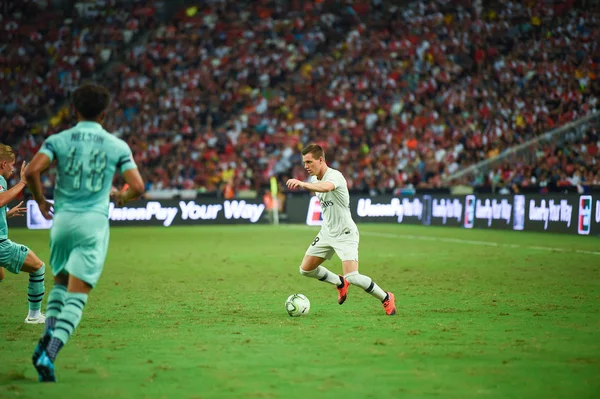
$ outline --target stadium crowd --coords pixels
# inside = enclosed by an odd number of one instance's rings
[[[402,4],[384,1],[220,1],[182,9],[170,23],[152,23],[152,9],[140,12],[141,7],[116,8],[108,15],[97,16],[92,29],[56,17],[39,40],[13,33],[13,43],[0,52],[4,72],[0,83],[10,94],[0,118],[5,142],[18,138],[19,156],[29,160],[45,137],[75,123],[67,108],[51,118],[49,125],[34,125],[39,113],[49,110],[44,105],[59,101],[103,63],[120,58],[120,64],[101,79],[115,96],[104,126],[130,143],[151,191],[174,188],[211,192],[224,190],[229,195],[246,190],[261,190],[270,176],[306,178],[298,150],[308,142],[320,142],[327,150],[328,162],[346,175],[351,189],[376,192],[408,188],[441,188],[449,183],[443,179],[472,164],[502,155],[506,150],[599,109],[600,10],[596,4],[583,10],[576,2],[504,2],[483,7],[479,1],[443,0]],[[502,165],[491,173],[451,182],[485,186],[498,183],[509,190],[600,184],[597,123],[574,145],[540,144],[535,160]],[[126,33],[118,26],[127,26],[132,35],[146,29],[150,35],[145,42],[121,52]],[[16,65],[25,63],[30,67],[21,72]],[[21,56],[18,63],[8,54]]]
[[[119,57],[119,50],[144,30],[151,30],[153,26],[152,9],[145,7],[134,7],[142,1],[122,3],[112,0],[99,1],[93,6],[86,6],[87,3],[77,3],[72,10],[50,7],[49,0],[25,0],[16,2],[4,1],[0,26],[0,40],[3,44],[0,53],[0,87],[3,93],[0,106],[1,138],[3,142],[13,144],[18,139],[28,135],[35,122],[52,117],[52,107],[64,101],[82,80],[91,79],[98,70]]]

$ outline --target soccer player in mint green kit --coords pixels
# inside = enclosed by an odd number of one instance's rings
[[[21,207],[22,202],[9,210],[6,205],[16,198],[26,185],[25,178],[26,162],[21,165],[20,181],[8,190],[7,181],[14,172],[14,166],[16,158],[13,149],[9,146],[0,143],[0,283],[4,278],[4,268],[17,275],[20,271],[29,273],[28,294],[29,312],[24,322],[28,324],[44,324],[45,316],[40,311],[44,293],[44,286],[45,264],[27,246],[15,243],[8,238],[8,229],[7,218],[23,215],[27,208]]]
[[[26,169],[27,182],[44,218],[53,220],[50,236],[50,264],[54,279],[54,285],[48,297],[45,330],[35,349],[32,360],[42,382],[56,382],[54,363],[58,353],[67,342],[79,323],[91,289],[95,287],[101,275],[109,244],[109,223],[108,219],[109,197],[113,196],[117,205],[122,205],[144,193],[144,184],[133,158],[131,150],[125,142],[104,130],[101,124],[110,101],[110,93],[103,87],[87,83],[73,92],[72,99],[78,120],[77,126],[49,137]],[[48,168],[52,161],[56,161],[57,175],[54,194],[54,204],[49,203],[44,196],[39,175]],[[122,173],[128,186],[126,190],[111,192],[113,177],[118,170]]]

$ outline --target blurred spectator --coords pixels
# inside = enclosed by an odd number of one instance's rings
[[[152,190],[193,189],[202,192],[261,190],[271,176],[306,179],[298,150],[311,141],[324,145],[330,165],[343,171],[351,189],[367,193],[402,192],[443,187],[445,178],[475,163],[501,155],[509,149],[598,109],[600,48],[600,10],[596,2],[580,10],[574,1],[555,3],[549,1],[488,3],[463,0],[442,0],[404,4],[390,1],[222,1],[182,9],[170,23],[162,24],[131,23],[131,30],[150,29],[149,39],[125,52],[118,52],[125,37],[122,22],[141,17],[127,9],[115,9],[115,18],[98,18],[86,42],[109,43],[111,59],[124,58],[103,82],[115,95],[105,127],[129,142]],[[489,175],[480,174],[453,184],[488,185],[506,192],[533,187],[544,189],[598,184],[598,140],[596,128],[574,149],[549,145],[541,149],[542,157],[504,166]],[[84,78],[81,57],[101,62],[100,48],[83,52],[74,44],[85,28],[71,29],[64,19],[68,56],[77,56],[75,63],[53,63],[51,55],[39,55],[45,76],[63,76],[40,103],[60,100]],[[52,118],[50,126],[39,134],[26,134],[26,110],[40,110],[36,105],[28,108],[12,101],[4,107],[23,118],[3,119],[3,135],[20,138],[19,155],[29,159],[46,136],[75,123],[67,108]],[[23,91],[11,88],[11,98],[18,98]],[[3,50],[18,54],[16,44]]]

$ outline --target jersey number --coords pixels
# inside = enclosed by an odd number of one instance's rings
[[[314,246],[319,242],[320,238],[317,236],[314,240],[311,245]]]
[[[82,161],[77,156],[77,148],[72,148],[69,153],[67,159],[67,164],[65,169],[65,173],[73,178],[73,189],[77,190],[81,189],[83,179],[85,178],[85,188],[89,191],[94,193],[99,191],[102,189],[104,181],[104,172],[107,165],[107,157],[106,153],[98,149],[95,149],[91,152],[88,165],[89,169],[88,173],[83,177]]]

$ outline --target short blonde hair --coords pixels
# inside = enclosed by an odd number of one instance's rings
[[[0,143],[0,161],[4,161],[6,160],[10,161],[14,161],[16,157],[15,158],[15,153],[13,149],[10,146],[3,144]]]

